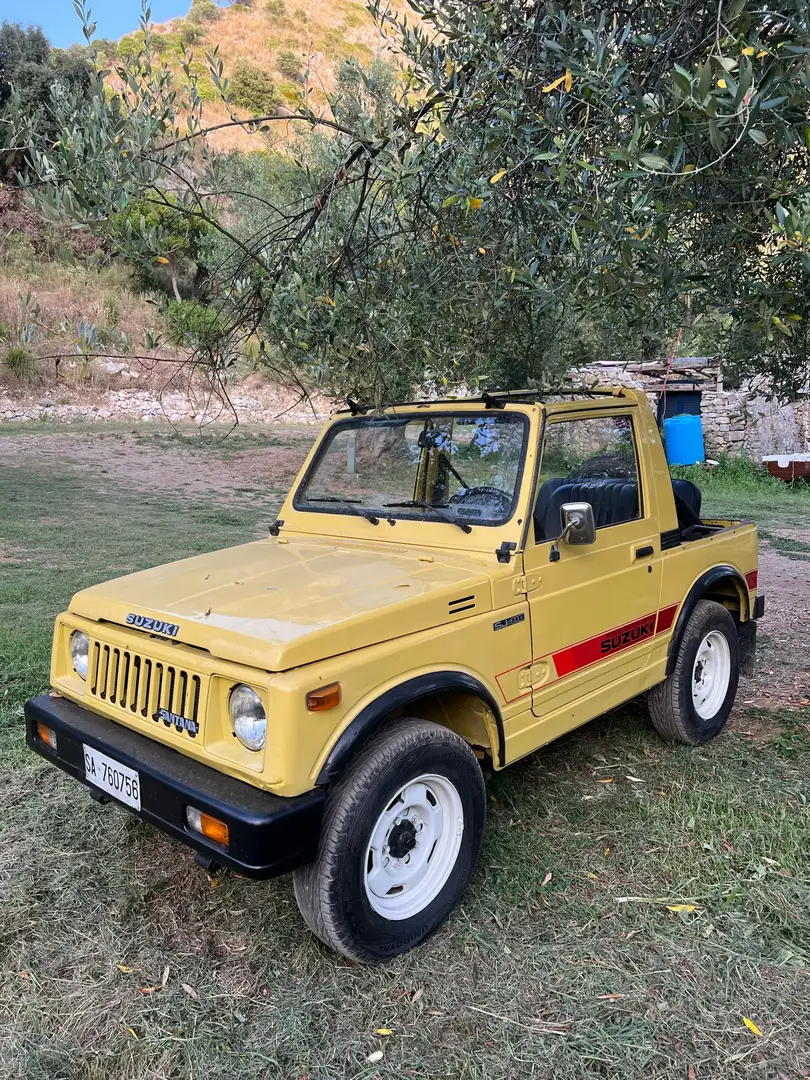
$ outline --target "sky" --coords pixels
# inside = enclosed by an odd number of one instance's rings
[[[54,46],[66,47],[74,43],[84,44],[80,22],[74,11],[71,0],[0,0],[0,15],[2,19],[27,25],[39,25]],[[137,28],[141,7],[140,0],[88,0],[93,19],[97,24],[95,36],[114,39]],[[152,0],[151,6],[153,22],[161,22],[186,14],[191,0]]]

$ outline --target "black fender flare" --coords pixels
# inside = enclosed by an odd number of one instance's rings
[[[667,676],[671,675],[675,665],[680,647],[688,621],[697,604],[703,597],[710,586],[723,579],[731,579],[742,585],[743,593],[747,598],[750,610],[750,596],[747,584],[742,574],[731,565],[718,565],[705,572],[694,582],[681,606],[675,628],[669,644],[666,672]]]
[[[343,731],[331,749],[317,776],[316,785],[323,786],[335,781],[363,742],[378,730],[392,711],[420,698],[450,690],[462,690],[476,695],[486,703],[494,715],[499,744],[496,749],[499,765],[503,766],[505,762],[505,740],[503,722],[500,710],[492,694],[479,680],[463,672],[448,670],[421,675],[410,679],[386,691],[359,712]]]

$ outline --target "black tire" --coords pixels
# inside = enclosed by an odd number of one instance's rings
[[[391,958],[419,944],[438,929],[457,905],[469,882],[477,862],[485,821],[485,788],[481,768],[469,745],[457,734],[436,724],[414,719],[397,720],[369,742],[329,794],[316,861],[294,872],[294,890],[299,909],[308,927],[328,946],[355,961],[373,963]],[[435,897],[421,910],[408,918],[386,918],[371,906],[365,883],[370,837],[382,814],[390,812],[394,799],[409,782],[426,775],[436,775],[454,786],[464,815],[461,842],[449,875]],[[438,842],[432,844],[427,862],[438,847]],[[427,846],[417,857],[424,862]],[[388,833],[389,853],[395,848]],[[404,838],[415,847],[413,835]]]
[[[736,624],[727,609],[717,602],[702,599],[697,604],[688,621],[682,638],[673,670],[667,679],[648,691],[648,708],[654,728],[665,738],[691,745],[700,745],[715,737],[724,728],[736,696],[740,669],[739,640]],[[696,709],[692,692],[697,655],[703,641],[711,632],[719,632],[726,640],[729,649],[730,667],[727,690],[717,708],[708,716],[701,716]]]

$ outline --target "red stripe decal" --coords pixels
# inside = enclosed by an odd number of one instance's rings
[[[657,616],[656,634],[666,632],[672,625],[678,608],[678,604],[674,604],[659,610],[658,617]]]
[[[757,590],[758,578],[758,570],[754,569],[745,574],[745,578],[749,591]]]
[[[632,647],[644,639],[653,636],[656,630],[656,614],[652,613],[632,622],[603,633],[562,650],[553,654],[553,658],[559,679],[575,671],[590,665],[608,656]]]

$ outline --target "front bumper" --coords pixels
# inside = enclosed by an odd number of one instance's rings
[[[316,856],[325,797],[321,788],[290,798],[273,795],[221,773],[174,750],[59,697],[41,695],[25,703],[26,741],[30,748],[101,795],[110,798],[86,781],[83,748],[84,743],[140,773],[141,811],[120,805],[219,864],[252,878],[270,878],[311,862]],[[229,831],[228,849],[186,827],[186,807],[190,805],[227,823]],[[38,720],[56,732],[56,751],[37,736]]]

